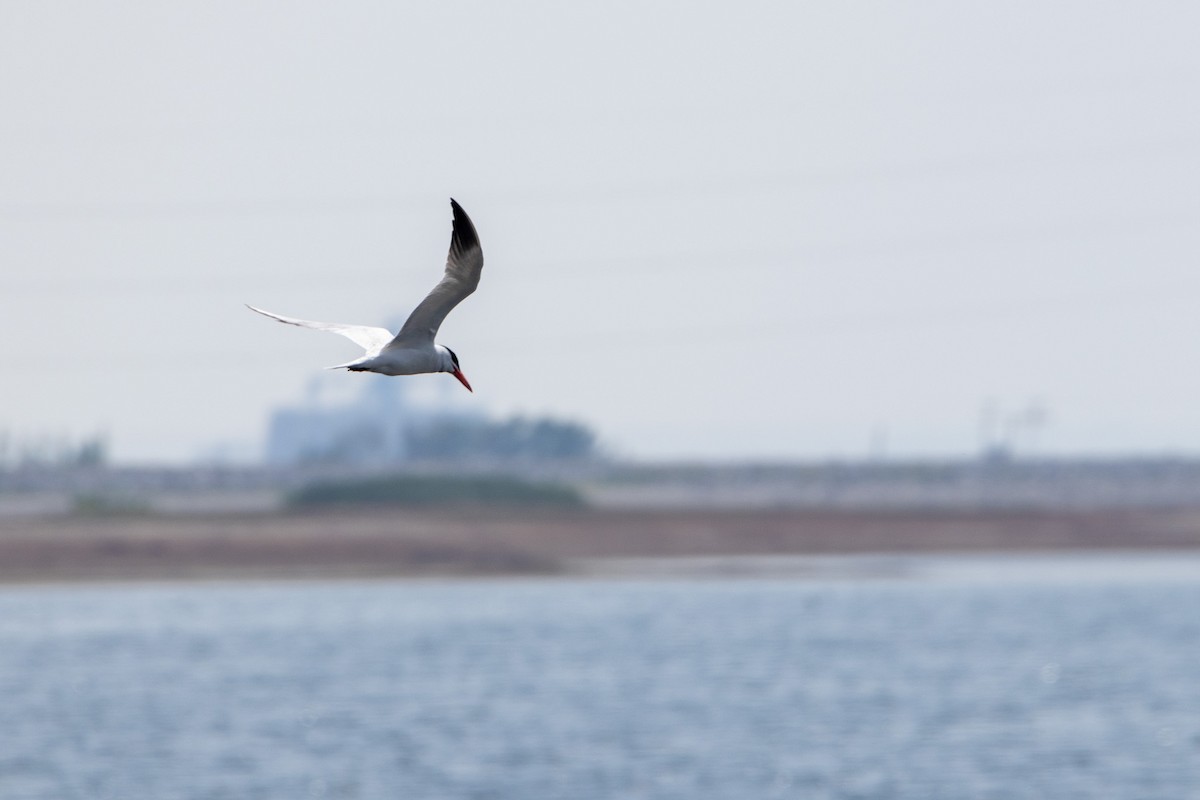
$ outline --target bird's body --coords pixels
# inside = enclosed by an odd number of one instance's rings
[[[433,348],[401,348],[390,351],[386,349],[374,354],[369,352],[361,358],[335,368],[344,368],[350,371],[366,371],[392,376],[398,376],[449,371],[454,371],[446,368],[447,364],[453,365],[453,359],[448,348],[435,344]]]
[[[452,373],[469,391],[470,386],[460,369],[457,357],[450,349],[433,341],[445,316],[477,287],[483,264],[483,257],[478,237],[472,222],[460,206],[452,198],[451,203],[454,215],[452,239],[443,278],[412,312],[398,333],[394,335],[384,328],[312,321],[283,316],[248,305],[251,310],[285,323],[339,334],[355,342],[366,351],[362,357],[330,368],[395,376],[442,372]]]

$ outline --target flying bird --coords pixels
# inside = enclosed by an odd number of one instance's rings
[[[471,392],[472,388],[461,370],[458,357],[451,349],[434,341],[439,328],[448,313],[475,290],[479,282],[484,261],[478,235],[469,217],[455,200],[451,199],[454,226],[443,278],[411,313],[398,333],[394,335],[385,328],[304,320],[276,314],[248,305],[251,310],[287,324],[340,334],[366,350],[365,355],[355,360],[329,368],[358,372],[371,372],[392,376],[444,372],[450,373]]]

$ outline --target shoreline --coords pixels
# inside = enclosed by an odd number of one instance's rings
[[[587,577],[652,575],[801,577],[817,557],[874,556],[877,561],[919,555],[1122,553],[1200,553],[1200,509],[1052,511],[1033,510],[919,511],[758,510],[754,511],[644,510],[471,510],[356,509],[298,513],[196,515],[58,516],[0,518],[0,584],[74,582],[440,578],[481,578],[514,576]]]
[[[990,584],[1089,583],[1200,582],[1200,548],[1187,550],[1154,550],[1150,549],[933,552],[892,552],[804,555],[695,557],[687,556],[580,559],[555,572],[435,573],[378,572],[366,573],[225,572],[205,575],[148,575],[52,577],[31,577],[0,581],[0,591],[28,589],[248,585],[340,585],[397,583],[427,585],[526,582],[702,583],[707,582],[866,583],[953,583]]]

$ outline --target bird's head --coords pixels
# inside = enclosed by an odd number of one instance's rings
[[[457,355],[447,347],[441,345],[437,345],[441,360],[440,371],[451,373],[469,391],[473,392],[473,389],[465,376],[460,369],[459,362]]]

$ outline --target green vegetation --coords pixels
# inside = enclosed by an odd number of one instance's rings
[[[105,516],[132,516],[148,514],[152,510],[145,500],[133,497],[118,496],[96,493],[83,493],[75,496],[72,503],[72,513],[78,516],[98,517]]]
[[[460,477],[440,476],[393,476],[349,481],[313,483],[290,494],[287,499],[288,506],[296,508],[360,505],[391,505],[417,507],[460,507],[467,506],[576,508],[585,505],[582,495],[574,488],[560,484],[531,482],[513,478],[485,476]]]

